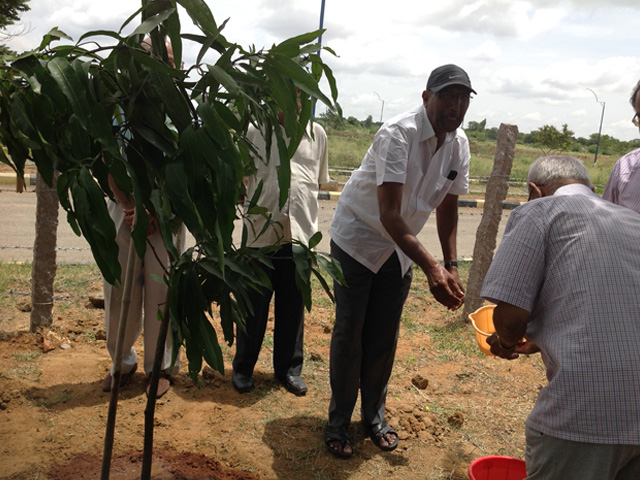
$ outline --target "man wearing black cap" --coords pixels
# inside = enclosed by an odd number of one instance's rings
[[[423,105],[392,118],[381,127],[360,166],[352,175],[341,195],[330,229],[331,253],[342,265],[346,286],[335,284],[336,318],[331,341],[330,372],[332,394],[324,442],[331,453],[346,458],[353,454],[348,431],[359,388],[361,393],[361,417],[363,426],[376,446],[389,452],[398,445],[398,435],[384,420],[386,395],[397,343],[401,313],[410,288],[413,262],[426,273],[430,289],[435,299],[453,311],[463,304],[464,290],[457,272],[456,253],[457,206],[458,195],[467,193],[470,153],[467,138],[460,127],[474,91],[466,72],[456,65],[444,65],[434,70],[429,77],[426,90],[422,93]],[[434,209],[436,213],[438,233],[443,252],[444,269],[416,238]]]

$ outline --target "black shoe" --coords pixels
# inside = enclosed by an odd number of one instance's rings
[[[284,385],[287,390],[297,396],[304,396],[308,390],[307,386],[303,379],[299,376],[295,375],[290,375],[282,376],[276,375],[276,379],[280,381]]]
[[[254,381],[252,377],[237,372],[233,372],[231,382],[233,386],[238,393],[246,393],[252,391],[254,387]]]
[[[131,378],[137,369],[137,364],[134,364],[133,368],[129,372],[125,373],[121,373],[120,378],[119,387],[125,386],[131,379]],[[102,388],[103,392],[110,392],[111,390],[112,378],[112,374],[108,373],[102,382]]]

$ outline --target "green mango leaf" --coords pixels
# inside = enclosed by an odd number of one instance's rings
[[[318,38],[324,33],[326,32],[326,29],[320,29],[315,31],[306,33],[298,36],[287,39],[279,44],[276,48],[287,45],[295,45],[299,46],[304,45],[310,43],[315,43]]]
[[[143,10],[142,6],[141,8],[138,9],[125,20],[120,28],[119,33],[121,34],[122,32],[129,23],[138,17]]]
[[[69,102],[80,123],[85,130],[88,130],[91,112],[88,103],[89,103],[84,86],[84,82],[79,77],[76,71],[66,59],[58,57],[51,60],[47,65],[50,73]]]
[[[205,318],[199,322],[199,342],[203,349],[202,354],[209,366],[224,376],[224,363],[222,355],[222,351],[219,345],[215,330],[208,320]]]
[[[217,65],[209,65],[208,70],[212,77],[221,85],[232,95],[236,95],[240,94],[241,90],[239,86],[233,78],[225,71]]]
[[[139,35],[147,35],[155,29],[173,13],[176,9],[170,8],[150,17],[145,19],[132,33],[126,37],[129,38]]]
[[[80,43],[85,39],[98,36],[102,36],[112,38],[120,42],[124,41],[125,38],[123,37],[117,32],[112,31],[99,29],[100,30],[95,30],[86,32],[78,39],[78,43]]]
[[[313,249],[314,248],[319,244],[322,239],[322,233],[319,231],[312,235],[312,236],[309,241],[309,249]]]
[[[310,280],[311,268],[306,248],[299,244],[293,244],[292,247],[293,258],[295,265],[295,278],[296,284],[302,295],[304,304],[307,310],[310,311],[312,302],[311,297],[311,289]]]
[[[274,54],[268,58],[268,63],[276,69],[282,76],[290,78],[301,90],[310,95],[321,100],[324,104],[331,105],[331,101],[322,93],[314,79],[296,62],[282,55]]]
[[[211,37],[220,37],[224,44],[226,42],[220,35],[219,31],[223,28],[218,29],[215,21],[210,9],[204,0],[177,0],[177,3],[183,7],[191,18],[195,25],[199,27],[206,36]]]
[[[317,262],[331,277],[335,281],[343,285],[346,285],[345,279],[342,270],[341,266],[338,260],[332,258],[328,258],[322,254],[317,254],[316,258]]]
[[[42,40],[37,50],[43,50],[49,46],[51,42],[59,40],[63,38],[72,41],[74,40],[56,27],[55,27],[44,35]]]
[[[319,281],[323,288],[325,292],[329,297],[331,301],[335,303],[335,301],[331,287],[328,284],[325,279],[320,272],[315,269],[312,270],[313,273]]]

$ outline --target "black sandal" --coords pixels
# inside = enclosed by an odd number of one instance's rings
[[[398,445],[398,435],[396,431],[385,422],[384,422],[370,428],[369,436],[375,445],[379,448],[384,451],[393,451]],[[396,435],[394,441],[390,443],[388,441],[384,436],[388,434]],[[384,446],[380,443],[383,440],[389,444]]]
[[[333,429],[327,426],[325,432],[324,441],[326,446],[330,453],[340,458],[350,458],[353,454],[353,449],[348,434],[346,430],[339,430]],[[339,442],[342,450],[337,450],[332,444],[335,442]],[[350,446],[350,452],[345,452],[345,447]]]

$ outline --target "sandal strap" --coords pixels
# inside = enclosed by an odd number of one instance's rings
[[[389,425],[385,421],[384,423],[378,424],[372,427],[371,428],[371,434],[378,438],[382,438],[385,434],[395,434],[397,437],[397,432]]]
[[[332,427],[327,425],[325,429],[324,438],[325,438],[325,442],[330,441],[340,441],[343,446],[345,442],[350,444],[350,438],[346,427],[338,428],[340,427]]]

